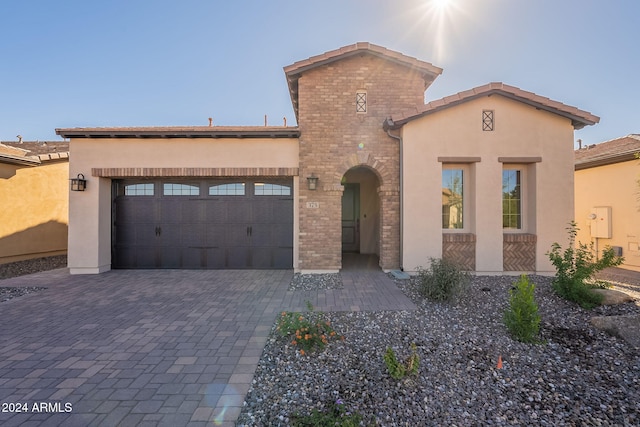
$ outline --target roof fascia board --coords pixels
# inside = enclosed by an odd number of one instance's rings
[[[598,122],[588,120],[565,111],[559,110],[555,108],[547,106],[539,102],[518,96],[502,90],[496,89],[490,94],[497,94],[520,102],[534,107],[537,109],[546,111],[570,119],[575,129],[581,129],[587,125],[593,125]]]
[[[56,129],[56,133],[65,138],[299,138],[300,132],[297,128],[287,129],[241,130],[178,130],[174,131],[158,129],[133,129],[129,130],[125,129],[80,129]]]
[[[629,153],[623,153],[615,155],[593,159],[576,163],[574,169],[577,170],[587,169],[602,166],[625,162],[628,161],[637,160],[634,152]]]
[[[31,166],[37,166],[42,163],[39,158],[25,157],[19,157],[7,155],[0,154],[0,163],[4,163],[20,165]]]

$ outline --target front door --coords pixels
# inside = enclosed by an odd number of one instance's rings
[[[360,252],[360,184],[356,183],[345,183],[342,199],[342,252]]]

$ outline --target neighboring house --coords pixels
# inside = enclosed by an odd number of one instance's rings
[[[71,140],[71,176],[81,173],[88,177],[87,190],[70,194],[69,265],[72,273],[97,273],[114,268],[290,268],[304,272],[339,271],[343,252],[375,253],[383,270],[402,269],[410,271],[429,264],[429,258],[445,257],[460,262],[466,269],[482,273],[525,272],[549,273],[554,271],[545,254],[553,242],[564,236],[566,224],[573,218],[573,130],[598,122],[598,116],[502,83],[492,83],[424,105],[424,92],[443,70],[427,62],[368,43],[357,43],[294,63],[284,68],[298,127],[228,127],[220,126],[56,129],[58,134]]]
[[[68,203],[69,183],[68,179],[69,161],[69,146],[67,142],[1,142],[0,147],[0,199],[2,207],[0,211],[0,264],[20,260],[48,256],[65,254],[67,250],[68,218]]]
[[[587,244],[592,243],[599,254],[605,246],[613,246],[625,259],[623,267],[640,271],[640,160],[636,158],[636,153],[640,153],[640,135],[633,134],[579,149],[575,153],[575,219],[579,229],[578,240]]]

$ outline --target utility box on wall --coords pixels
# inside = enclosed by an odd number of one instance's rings
[[[599,207],[593,207],[591,210],[590,221],[591,237],[600,238],[612,238],[611,210],[611,206],[601,206]]]

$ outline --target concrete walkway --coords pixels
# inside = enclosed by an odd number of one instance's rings
[[[284,310],[304,310],[307,299],[320,311],[411,310],[416,308],[384,273],[367,271],[342,273],[344,289],[317,291],[288,291],[292,271],[228,271],[121,270],[93,276],[71,276],[63,269],[0,281],[0,286],[44,286],[47,290],[0,303],[0,395],[0,426],[184,426],[234,425],[276,315]]]

